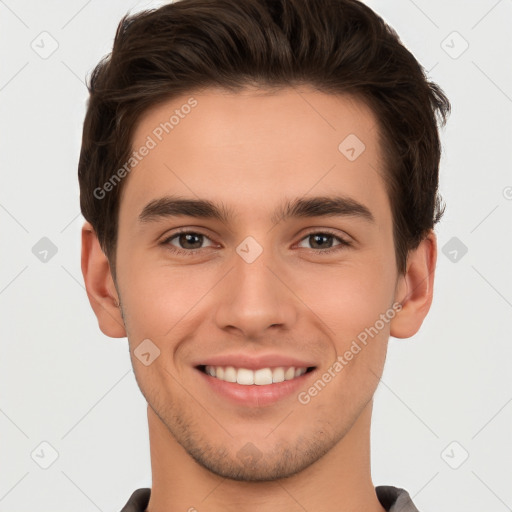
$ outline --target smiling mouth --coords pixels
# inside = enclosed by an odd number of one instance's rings
[[[316,367],[267,367],[254,370],[243,368],[236,368],[232,366],[220,366],[200,365],[197,368],[204,373],[214,378],[227,382],[248,386],[254,385],[263,386],[293,380],[300,377],[305,374],[313,371]]]

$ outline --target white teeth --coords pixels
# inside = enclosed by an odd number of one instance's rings
[[[285,373],[285,380],[290,380],[294,378],[295,376],[295,368],[293,367],[291,367],[287,369]]]
[[[283,382],[285,379],[285,372],[284,368],[280,367],[279,368],[275,368],[272,373],[272,379],[274,383]]]
[[[237,382],[237,372],[235,368],[231,366],[227,366],[224,371],[224,375],[221,379],[228,382],[233,382],[231,383]],[[215,378],[216,374],[215,367],[210,367],[214,369],[214,373],[213,375]]]
[[[254,372],[248,369],[240,368],[237,373],[237,383],[239,384],[246,385],[250,385],[254,384]]]
[[[254,371],[246,368],[235,368],[231,366],[224,367],[220,366],[212,366],[206,365],[205,372],[211,376],[227,382],[236,383],[243,385],[268,385],[294,379],[305,374],[307,370],[306,366],[298,368],[292,367],[262,368]]]
[[[265,369],[260,369],[255,371],[254,374],[254,384],[259,385],[265,385],[272,384],[273,382],[273,377],[272,370],[269,368],[263,368]]]

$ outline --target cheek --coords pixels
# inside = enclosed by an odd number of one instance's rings
[[[123,309],[125,313],[129,338],[134,339],[153,338],[158,339],[174,329],[179,330],[179,326],[186,323],[187,317],[205,294],[211,293],[216,281],[216,273],[212,268],[199,270],[199,266],[194,269],[185,266],[173,268],[169,266],[143,264],[139,261],[127,261],[123,268],[127,272],[119,272],[119,282],[124,284],[120,290]]]
[[[302,283],[297,289],[297,294],[312,311],[317,314],[330,330],[330,334],[346,340],[347,336],[356,336],[361,330],[374,324],[381,313],[385,313],[391,305],[394,288],[394,275],[385,262],[380,260],[364,261],[361,258],[360,262],[341,265],[314,269],[301,277],[297,275],[294,280],[296,284]]]
[[[391,307],[393,286],[392,273],[388,272],[391,277],[384,277],[380,264],[334,270],[329,273],[323,271],[310,275],[309,285],[302,287],[298,294],[304,302],[320,319],[322,328],[328,337],[333,354],[332,361],[326,361],[327,366],[319,376],[320,383],[310,390],[304,390],[307,399],[311,399],[320,409],[334,403],[343,409],[348,417],[355,415],[374,393],[385,362],[391,320],[396,313]],[[325,414],[334,414],[326,409]],[[313,398],[318,392],[318,398]]]

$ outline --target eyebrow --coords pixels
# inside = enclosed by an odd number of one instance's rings
[[[360,218],[371,223],[375,223],[375,219],[369,208],[350,197],[342,196],[317,196],[315,197],[305,197],[287,201],[273,212],[271,222],[276,224],[282,220],[290,218],[330,217],[353,217]],[[139,216],[139,222],[144,223],[156,221],[165,218],[180,216],[187,216],[208,219],[215,219],[227,224],[235,217],[234,211],[226,207],[223,203],[217,204],[208,200],[177,197],[178,196],[166,196],[153,200],[144,207]]]

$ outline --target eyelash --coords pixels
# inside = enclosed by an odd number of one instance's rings
[[[331,236],[339,241],[339,245],[324,250],[322,249],[309,249],[324,255],[328,255],[348,247],[352,247],[352,243],[344,239],[328,230],[322,230],[320,231],[311,231],[301,238],[300,242],[313,235],[327,235]],[[181,249],[171,245],[170,241],[183,234],[191,234],[200,235],[208,239],[208,236],[198,231],[182,230],[175,233],[161,242],[170,252],[180,255],[193,255],[202,250],[204,248],[188,250]]]

